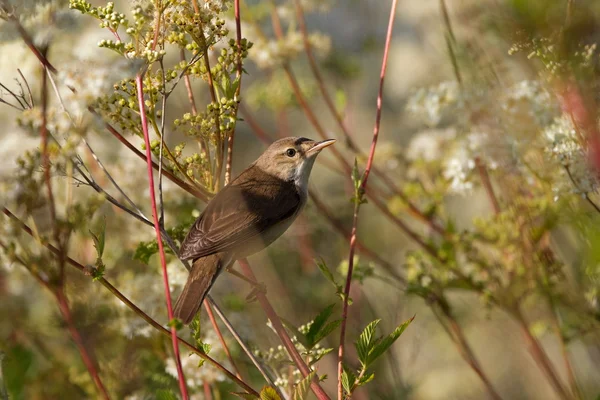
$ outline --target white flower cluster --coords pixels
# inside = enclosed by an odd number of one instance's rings
[[[181,359],[182,367],[185,372],[185,376],[187,385],[190,389],[198,389],[203,387],[204,383],[211,383],[224,381],[226,377],[224,373],[210,365],[206,364],[200,365],[202,359],[196,353],[187,354],[185,350],[181,354]],[[210,356],[228,369],[230,369],[230,365],[227,357],[218,338],[212,329],[208,329],[203,333],[202,342],[211,346]],[[177,370],[174,358],[170,357],[166,363],[166,372],[174,377],[177,377]]]
[[[506,112],[510,117],[517,118],[524,113],[535,121],[539,126],[545,126],[552,122],[558,110],[558,106],[555,101],[553,96],[546,90],[540,81],[534,80],[524,80],[512,86],[503,92],[500,104],[502,111]]]
[[[295,58],[304,51],[302,35],[299,31],[292,31],[286,32],[285,37],[281,40],[270,40],[266,38],[251,25],[244,31],[247,38],[254,43],[253,50],[249,52],[249,58],[256,63],[259,68],[268,69],[276,67]],[[321,56],[326,54],[330,51],[331,45],[330,38],[326,35],[316,32],[309,34],[309,42],[314,52]]]
[[[424,160],[422,161],[430,162],[441,159],[450,144],[456,137],[456,131],[453,127],[446,129],[430,129],[424,130],[414,135],[410,142],[406,151],[406,157],[411,161]]]
[[[407,106],[407,110],[419,117],[429,126],[435,126],[439,124],[443,117],[462,105],[464,100],[461,95],[459,85],[454,81],[447,81],[431,87],[419,89],[414,95],[409,98]]]
[[[147,273],[124,273],[123,279],[128,282],[127,286],[124,292],[138,307],[151,316],[161,316],[160,319],[166,318],[166,312],[164,292],[164,284],[162,280],[159,276],[160,271],[154,270]],[[153,333],[153,328],[140,318],[127,312],[123,316],[124,321],[122,327],[123,333],[129,337],[136,336],[141,336],[148,337]],[[170,288],[172,295],[179,292],[185,283],[188,274],[177,260],[167,265]],[[117,302],[120,306],[125,307],[121,302]]]
[[[600,187],[600,183],[588,164],[588,156],[586,150],[581,146],[580,137],[574,124],[570,116],[564,113],[561,117],[555,119],[553,124],[547,127],[543,132],[544,137],[548,142],[549,146],[548,151],[552,159],[556,160],[564,169],[564,175],[572,182],[567,182],[554,188],[555,194],[555,200],[557,200],[561,192],[568,192],[580,195],[584,197],[588,194],[596,192]]]

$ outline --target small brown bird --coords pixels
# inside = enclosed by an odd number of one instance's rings
[[[193,259],[193,265],[185,286],[175,305],[174,315],[186,324],[192,320],[218,275],[237,260],[251,255],[264,249],[282,235],[290,226],[306,203],[309,177],[314,161],[321,150],[335,142],[331,139],[318,142],[305,138],[290,137],[276,141],[252,164],[213,198],[191,228],[181,246],[179,255],[182,260]]]

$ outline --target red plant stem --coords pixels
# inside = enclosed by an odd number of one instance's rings
[[[496,196],[486,167],[484,163],[476,156],[475,163],[483,185],[492,205],[495,214],[500,214],[501,210],[498,200]]]
[[[204,305],[212,325],[218,337],[229,360],[235,372],[237,377],[241,379],[241,376],[228,347],[225,341],[221,331],[217,323],[212,309],[208,300],[203,302]]]
[[[304,377],[308,376],[311,372],[310,368],[306,364],[291,340],[280,319],[264,293],[258,291],[256,295],[258,300],[270,321],[292,360]],[[311,380],[311,389],[319,400],[330,400],[329,396],[323,390],[316,379]],[[256,277],[253,272],[250,265],[246,259],[242,259],[238,261],[242,269],[244,275],[253,282],[257,281]]]
[[[210,384],[209,386],[208,382],[204,382],[203,384],[204,394],[204,398],[207,400],[213,400]]]
[[[74,323],[70,309],[66,298],[61,287],[54,292],[60,311],[66,323],[72,338],[76,345],[84,363],[92,378],[102,398],[108,400],[110,398],[94,364],[85,346],[82,338]]]
[[[442,312],[448,321],[450,328],[446,327],[442,319],[435,310],[435,308],[432,304],[432,311],[442,326],[447,332],[450,337],[454,342],[462,357],[481,380],[486,388],[492,399],[497,400],[502,400],[485,373],[484,372],[468,342],[462,328],[461,327],[448,308],[440,306]]]
[[[156,236],[158,245],[164,285],[169,321],[173,321],[174,318],[170,293],[166,262],[159,222],[158,217],[154,187],[154,183],[152,161],[152,157],[148,127],[148,123],[145,111],[143,87],[143,73],[136,74],[136,84],[140,115],[146,148],[147,171],[148,175],[152,213]],[[184,374],[182,369],[177,338],[177,330],[175,325],[171,324],[170,330],[178,375],[180,390],[182,396],[184,400],[189,400]]]
[[[396,12],[397,0],[392,0],[385,45],[380,76],[379,90],[378,92],[376,117],[371,146],[365,170],[362,176],[359,194],[361,195],[365,192],[369,176],[374,159],[377,141],[379,134],[381,118],[383,93],[384,82],[389,52]],[[348,303],[354,263],[354,257],[358,217],[360,206],[360,201],[356,201],[355,205],[350,242],[348,265],[348,270],[344,292],[344,300],[340,333],[340,343],[338,351],[338,400],[344,400],[344,390],[342,382],[344,351],[345,334],[348,312]]]
[[[561,399],[566,400],[572,398],[565,389],[561,383],[555,371],[549,358],[539,342],[531,332],[523,315],[518,306],[516,306],[512,312],[521,329],[532,356],[553,387],[556,393]]]

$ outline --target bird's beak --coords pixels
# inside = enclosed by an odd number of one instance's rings
[[[307,152],[309,155],[318,153],[323,149],[335,143],[337,139],[328,139],[318,142],[316,142]]]

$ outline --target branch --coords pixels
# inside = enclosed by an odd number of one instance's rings
[[[85,346],[82,338],[74,323],[72,316],[66,297],[63,292],[62,288],[53,293],[54,294],[58,303],[60,311],[66,323],[72,338],[76,345],[85,365],[89,372],[103,399],[109,400],[110,398],[104,385]]]
[[[235,100],[239,102],[239,97],[241,89],[242,73],[242,65],[241,24],[239,0],[234,0],[234,8],[236,28],[236,42],[238,54],[237,63],[237,71],[236,76],[238,83],[235,94]],[[235,130],[237,125],[237,108],[233,112],[234,123],[233,128],[229,134],[227,140],[227,156],[225,172],[225,186],[229,183],[231,179],[232,161]]]
[[[154,188],[154,183],[150,142],[144,102],[143,83],[143,73],[136,74],[136,82],[138,101],[142,127],[146,148],[147,172],[148,173],[150,197],[155,231],[158,245],[166,298],[168,315],[171,327],[171,334],[181,394],[184,400],[189,399],[184,375],[181,364],[179,349],[176,337],[177,335],[177,329],[173,322],[174,318],[168,279],[168,275],[165,256],[157,210]]]
[[[270,321],[292,360],[301,373],[303,377],[307,377],[312,372],[306,364],[291,340],[280,319],[264,293],[257,290],[256,296],[264,311]],[[329,396],[323,391],[316,377],[311,382],[311,388],[313,392],[319,400],[330,400]],[[245,258],[238,261],[246,278],[256,282],[257,280],[249,264]]]
[[[397,0],[392,0],[391,8],[380,76],[379,90],[377,100],[377,109],[372,141],[368,159],[365,170],[362,176],[360,186],[356,194],[359,198],[355,199],[355,203],[352,228],[350,242],[348,265],[348,270],[344,292],[344,300],[340,333],[340,343],[338,351],[338,400],[343,400],[344,396],[344,390],[342,382],[345,335],[348,311],[348,302],[354,264],[354,255],[356,243],[358,216],[363,193],[365,193],[369,176],[374,159],[377,141],[379,136],[379,132],[381,119],[383,92],[385,74],[395,18]]]
[[[171,331],[166,329],[159,323],[153,319],[132,302],[108,281],[105,278],[101,277],[97,280],[123,303],[154,328],[169,337],[173,337]],[[180,343],[218,369],[240,386],[250,393],[259,397],[259,394],[255,391],[247,384],[215,360],[185,340],[175,336]],[[22,230],[31,236],[35,238],[33,230],[23,222],[7,208],[3,208],[3,213],[17,223]],[[89,275],[89,268],[83,265],[70,257],[66,257],[66,262],[83,274]],[[59,250],[51,244],[47,242],[40,242],[45,247],[58,258]]]

